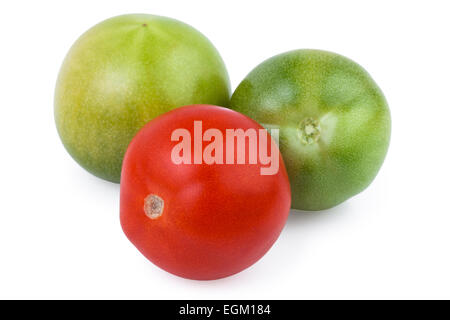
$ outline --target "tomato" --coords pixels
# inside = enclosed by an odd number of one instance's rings
[[[391,122],[388,105],[379,87],[365,70],[353,61],[334,53],[316,50],[298,50],[279,55],[267,60],[255,68],[241,83],[232,95],[231,108],[247,115],[266,127],[280,127],[280,150],[285,161],[291,184],[293,208],[304,210],[320,210],[335,206],[365,189],[375,177],[383,162],[389,146]]]
[[[64,145],[72,157],[84,168],[98,177],[115,182],[119,182],[123,157],[129,143],[133,137],[148,121],[161,114],[182,105],[205,103],[227,106],[229,102],[230,88],[227,71],[219,54],[206,37],[193,28],[181,22],[163,17],[141,14],[119,16],[109,19],[93,27],[80,37],[72,47],[66,57],[60,71],[55,91],[55,118],[58,131]]]
[[[258,152],[271,147],[272,164],[278,162],[278,170],[261,175],[270,165],[259,156],[256,162],[251,163],[250,138],[246,139],[245,148],[239,148],[238,138],[228,139],[227,130],[241,129],[245,132],[267,132],[260,125],[251,119],[230,109],[207,105],[195,105],[178,108],[152,120],[134,137],[125,155],[122,172],[120,191],[120,215],[122,228],[126,235],[142,254],[159,267],[173,274],[190,279],[207,280],[221,278],[237,273],[253,264],[265,254],[277,239],[286,221],[289,212],[291,199],[289,182],[282,158],[274,141],[268,136],[266,141],[258,136]],[[207,156],[214,142],[216,147],[211,154],[215,157],[213,162]],[[229,141],[235,143],[232,149],[225,147]],[[182,153],[178,147],[181,143],[186,147]],[[201,152],[188,154],[188,148]],[[218,147],[218,140],[223,141],[223,148]]]

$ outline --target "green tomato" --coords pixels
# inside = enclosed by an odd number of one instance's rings
[[[63,143],[70,154],[80,165],[98,177],[115,182],[119,182],[123,157],[129,143],[139,129],[150,120],[163,113],[180,106],[194,104],[208,104],[228,106],[230,94],[229,78],[224,64],[219,54],[207,38],[190,26],[169,18],[150,15],[137,14],[119,16],[107,20],[93,27],[80,37],[72,47],[66,57],[58,77],[55,96],[55,118],[58,131]]]
[[[365,189],[374,179],[384,160],[389,145],[391,121],[387,103],[381,91],[369,74],[358,64],[338,54],[316,50],[298,50],[279,55],[267,60],[255,68],[240,84],[231,98],[231,108],[247,115],[260,123],[267,128],[279,128],[280,149],[287,168],[292,190],[292,207],[301,210],[320,210],[333,207]]]

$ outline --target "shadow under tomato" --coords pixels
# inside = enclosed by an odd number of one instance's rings
[[[304,226],[308,224],[322,223],[323,220],[329,220],[338,219],[344,215],[351,210],[351,205],[348,200],[332,208],[324,210],[316,211],[306,211],[294,209],[291,209],[286,225],[286,227],[300,225]]]

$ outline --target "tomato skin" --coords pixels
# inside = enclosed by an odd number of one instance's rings
[[[225,129],[247,128],[262,129],[260,125],[246,116],[229,109],[208,105],[193,105],[179,108],[169,112],[149,122],[133,139],[125,155],[121,178],[120,215],[122,228],[129,239],[145,257],[161,268],[176,275],[190,279],[209,280],[225,277],[241,271],[259,260],[270,248],[276,240],[285,224],[289,211],[291,198],[289,180],[280,154],[279,156],[279,172],[273,175],[260,175],[261,164],[211,164],[173,164],[171,157],[172,148],[179,142],[170,140],[173,130],[180,128],[187,128],[194,137],[193,122],[202,120],[203,132],[209,128],[219,129],[225,136]],[[150,194],[158,195],[164,202],[163,214],[155,219],[151,219],[144,213],[144,200]],[[203,149],[209,143],[203,142]]]

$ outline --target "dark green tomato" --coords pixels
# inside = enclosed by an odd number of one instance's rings
[[[93,27],[80,37],[69,51],[62,66],[57,83],[55,98],[55,119],[59,134],[67,150],[80,165],[98,177],[115,182],[119,182],[123,157],[129,143],[140,128],[153,118],[179,106],[195,104],[207,104],[228,106],[230,93],[229,78],[223,62],[219,54],[208,39],[195,29],[181,22],[169,18],[139,14],[119,16],[109,19]]]
[[[232,96],[231,107],[259,122],[267,128],[280,128],[280,149],[286,165],[292,189],[292,207],[301,210],[320,210],[333,207],[365,189],[374,179],[384,160],[389,145],[391,124],[389,108],[381,91],[369,74],[358,64],[338,54],[316,50],[298,50],[279,55],[267,60],[255,68],[241,83]]]

